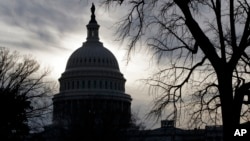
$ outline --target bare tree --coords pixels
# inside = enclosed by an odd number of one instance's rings
[[[170,106],[174,108],[173,114],[176,118],[177,112],[182,107],[181,104],[190,101],[189,104],[193,104],[192,122],[201,125],[205,124],[209,121],[217,122],[221,121],[223,125],[223,132],[225,141],[230,139],[238,125],[244,121],[249,121],[250,115],[250,110],[249,106],[250,102],[250,81],[249,77],[250,67],[249,49],[250,41],[250,2],[246,0],[129,0],[125,1],[121,0],[104,0],[103,2],[109,5],[115,1],[121,4],[125,3],[129,8],[128,12],[124,19],[119,23],[118,34],[121,40],[127,39],[130,41],[128,47],[128,55],[136,47],[138,47],[138,41],[145,41],[149,49],[153,51],[153,55],[157,56],[160,68],[160,71],[146,81],[151,85],[152,90],[157,90],[158,94],[153,110],[150,112],[159,116],[166,107]],[[185,98],[188,96],[192,96],[192,98]]]
[[[40,65],[30,56],[20,56],[17,51],[12,52],[5,48],[0,48],[0,106],[1,110],[0,126],[1,138],[4,138],[6,140],[19,140],[24,138],[28,134],[32,127],[37,127],[33,124],[38,124],[37,120],[38,120],[48,112],[50,112],[49,109],[51,102],[49,99],[53,91],[51,84],[54,84],[45,79],[49,72],[46,69],[43,73],[39,71]]]

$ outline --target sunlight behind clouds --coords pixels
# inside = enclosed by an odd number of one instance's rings
[[[2,20],[0,20],[0,46],[6,47],[12,50],[16,50],[23,54],[32,54],[40,64],[42,68],[49,68],[51,71],[51,78],[57,82],[61,75],[65,70],[66,64],[69,57],[76,49],[82,46],[82,43],[86,41],[86,26],[90,19],[90,10],[91,2],[74,0],[69,3],[69,1],[37,1],[23,0],[22,2],[18,1],[10,1],[6,2],[0,0],[1,4],[5,2],[4,7],[0,5],[0,16]],[[126,80],[126,92],[131,95],[133,99],[132,104],[132,109],[140,109],[140,117],[143,118],[148,111],[148,105],[150,104],[151,98],[147,92],[147,88],[144,83],[137,80],[147,78],[150,72],[151,68],[149,67],[150,59],[144,52],[139,52],[131,56],[131,61],[127,63],[126,52],[127,54],[126,43],[122,44],[118,41],[116,41],[117,37],[114,33],[116,32],[115,23],[119,21],[119,20],[125,12],[116,8],[107,10],[104,6],[101,7],[97,2],[96,7],[96,19],[100,27],[99,32],[100,36],[100,40],[106,48],[110,50],[115,56],[119,64],[120,70],[123,74]]]

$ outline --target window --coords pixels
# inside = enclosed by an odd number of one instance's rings
[[[96,88],[96,80],[94,80],[94,88]]]
[[[111,80],[110,85],[110,89],[113,89],[113,84]]]
[[[63,90],[67,89],[66,86],[66,82],[64,82],[63,85]]]
[[[106,80],[105,83],[105,89],[108,89],[108,84]]]
[[[79,89],[79,81],[77,81],[77,89]]]
[[[89,79],[88,84],[88,88],[91,88],[91,81]]]
[[[102,89],[102,81],[101,80],[99,81],[100,89]]]
[[[85,81],[82,81],[82,88],[85,88]]]
[[[72,81],[72,89],[74,89],[74,81]]]

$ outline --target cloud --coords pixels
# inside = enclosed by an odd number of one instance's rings
[[[19,0],[5,1],[1,0],[0,10],[1,24],[6,25],[10,28],[12,35],[9,39],[5,39],[5,43],[14,46],[19,45],[19,47],[27,48],[31,48],[30,45],[37,49],[49,50],[51,48],[60,48],[60,39],[64,36],[75,33],[79,32],[79,29],[83,28],[82,20],[86,20],[82,13],[86,13],[87,7],[86,9],[87,4],[82,2],[78,0],[73,0],[69,1],[63,0],[52,1],[44,0],[35,1],[29,0]],[[21,29],[23,31],[11,30],[17,28]],[[46,46],[37,44],[39,42],[46,44]],[[28,39],[24,39],[23,36],[28,37]],[[10,43],[15,39],[14,44]],[[3,31],[1,36],[4,36]]]
[[[86,31],[86,27],[85,26],[88,22],[90,18],[90,7],[92,1],[74,0],[52,0],[54,1],[46,0],[41,0],[37,1],[31,0],[14,0],[8,1],[0,0],[0,21],[1,31],[0,36],[5,37],[4,41],[1,37],[0,40],[0,46],[8,46],[17,48],[32,49],[43,51],[50,51],[53,47],[59,50],[63,50],[69,48],[62,44],[62,40],[70,36],[75,35],[84,35]],[[108,40],[112,36],[116,29],[112,29],[113,25],[120,15],[125,12],[113,9],[107,10],[104,6],[100,6],[100,1],[95,0],[97,6],[96,13],[98,22],[101,23],[100,33],[101,32],[105,33],[104,40]],[[4,26],[8,28],[2,28],[4,24]],[[116,39],[114,37],[112,40]]]
[[[25,54],[33,54],[41,64],[46,64],[53,67],[52,70],[52,75],[58,79],[65,68],[66,62],[71,53],[85,41],[86,35],[86,26],[90,19],[90,7],[92,1],[78,0],[12,0],[8,1],[4,0],[0,0],[0,46],[2,46],[20,51]],[[96,7],[96,18],[100,26],[100,34],[101,40],[107,48],[113,52],[119,62],[121,70],[127,80],[126,87],[133,98],[133,102],[132,104],[133,108],[142,107],[141,112],[142,119],[147,111],[146,108],[150,100],[146,92],[136,88],[136,87],[144,84],[136,84],[133,82],[137,79],[141,79],[145,76],[148,65],[144,58],[142,58],[145,54],[132,58],[132,62],[127,65],[125,60],[124,62],[125,51],[114,41],[116,37],[114,35],[116,29],[113,26],[122,16],[126,12],[125,8],[121,9],[118,7],[108,10],[104,7],[100,7],[99,1],[95,0]],[[146,63],[146,69],[144,66]]]

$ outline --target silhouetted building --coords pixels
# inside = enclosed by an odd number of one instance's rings
[[[130,141],[222,141],[222,126],[206,126],[205,129],[196,129],[198,128],[192,129],[184,129],[176,128],[174,124],[176,122],[173,120],[162,120],[161,123],[161,127],[159,128],[154,129],[150,130],[141,130],[143,131],[135,130],[131,130],[127,132],[127,140]]]
[[[82,46],[72,53],[68,60],[65,71],[59,80],[60,84],[60,92],[54,96],[53,101],[54,110],[53,111],[53,126],[62,128],[68,134],[72,134],[72,136],[77,136],[99,138],[112,134],[113,137],[117,131],[127,128],[129,126],[131,114],[131,96],[125,93],[125,79],[119,69],[118,63],[114,55],[106,48],[103,45],[99,40],[99,31],[98,33],[99,26],[95,18],[95,8],[93,4],[90,11],[92,12],[91,19],[87,26],[87,40]]]

